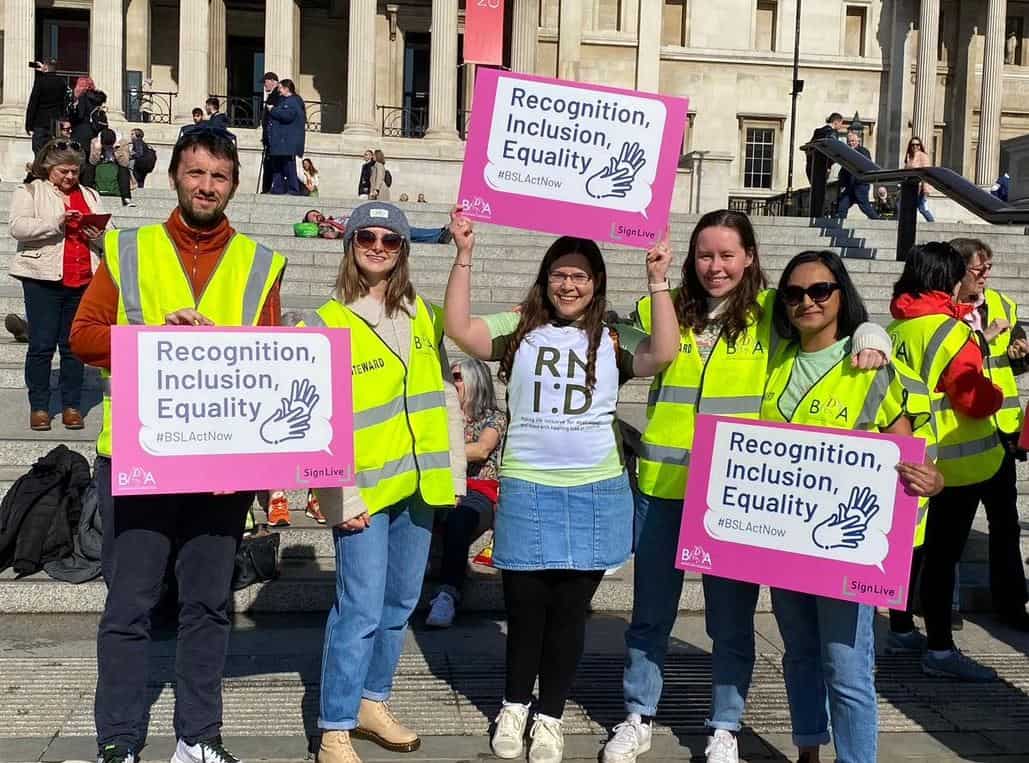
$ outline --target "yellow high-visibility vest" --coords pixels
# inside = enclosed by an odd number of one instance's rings
[[[167,314],[192,307],[219,326],[256,326],[269,293],[286,266],[286,257],[241,234],[236,234],[229,242],[198,301],[173,243],[163,223],[138,228],[108,231],[104,243],[104,258],[111,277],[119,292],[117,325],[163,325]],[[112,454],[110,374],[102,370],[103,390],[103,426],[97,441],[97,452],[106,457]]]
[[[366,321],[336,300],[327,302],[301,324],[350,329],[354,409],[355,476],[362,500],[371,515],[418,493],[428,506],[449,507],[456,503],[451,465],[448,418],[439,350],[443,332],[443,317],[437,307],[430,308],[418,297],[412,325],[412,343],[407,364],[384,343]]]
[[[999,431],[1008,434],[1017,434],[1022,430],[1023,414],[1016,378],[1011,369],[1011,363],[1006,351],[1010,342],[1010,332],[1003,332],[983,348],[985,369],[988,376],[1004,392],[1004,402],[1002,408],[994,415]],[[988,317],[992,319],[1004,317],[1013,329],[1017,323],[1017,306],[1011,299],[999,292],[992,289],[986,289],[984,293]]]
[[[680,328],[680,350],[673,363],[654,379],[649,392],[647,411],[648,423],[643,434],[638,462],[638,486],[643,493],[656,497],[681,500],[685,494],[695,427],[695,418],[698,413],[720,414],[752,419],[758,419],[769,361],[777,339],[772,326],[772,308],[775,290],[765,290],[758,295],[757,304],[761,311],[760,317],[750,323],[733,345],[720,336],[705,362],[700,356],[693,330]],[[647,297],[638,301],[637,310],[641,327],[649,334],[651,330],[651,298]]]

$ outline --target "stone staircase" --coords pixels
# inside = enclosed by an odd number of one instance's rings
[[[798,218],[755,218],[761,262],[773,286],[788,259],[803,249],[832,248],[848,257],[848,267],[875,321],[887,322],[890,290],[903,265],[895,261],[895,223],[859,220],[840,225],[824,220],[813,226]],[[285,253],[290,260],[282,290],[283,310],[311,309],[325,303],[335,279],[342,248],[339,241],[293,238],[291,226],[310,208],[344,217],[356,202],[351,199],[270,197],[239,193],[227,210],[234,227]],[[282,533],[283,574],[279,580],[235,593],[236,611],[270,612],[325,611],[332,603],[334,587],[334,563],[331,533],[304,517],[305,494],[290,492],[294,523]],[[86,430],[68,433],[58,425],[48,434],[29,431],[23,377],[25,346],[0,338],[0,495],[38,458],[62,441],[91,460],[99,422],[99,389],[97,372],[88,369],[84,405],[89,411]],[[478,246],[473,271],[473,307],[478,314],[503,310],[520,301],[535,276],[541,256],[555,236],[480,224],[477,228]],[[77,586],[59,583],[41,574],[16,580],[10,569],[0,573],[0,613],[95,612],[102,610],[106,590],[99,581]],[[919,226],[919,241],[975,236],[985,239],[996,251],[992,284],[1023,305],[1029,304],[1029,242],[1021,229],[937,223]],[[611,307],[626,315],[646,288],[642,254],[635,250],[603,245],[609,279],[608,291]],[[420,294],[441,301],[453,256],[452,246],[415,244],[412,253],[412,276]],[[987,608],[985,519],[979,519],[962,568],[962,602],[966,609]],[[113,208],[115,225],[126,228],[163,220],[176,203],[171,190],[149,189],[137,193],[135,208]],[[472,610],[500,610],[502,606],[499,578],[491,569],[475,567],[466,591],[465,607]],[[593,602],[596,610],[625,611],[632,605],[632,563],[605,579]],[[645,421],[646,381],[632,381],[622,390],[620,417],[640,429]],[[402,204],[413,225],[430,228],[446,224],[449,207],[438,204]],[[672,224],[675,283],[697,215],[675,215]],[[20,286],[13,278],[0,280],[0,313],[24,312]],[[684,610],[701,610],[704,604],[698,576],[689,575],[679,606]],[[1029,469],[1019,466],[1019,512],[1029,520]],[[6,235],[0,239],[0,269],[6,270],[15,251],[15,242]],[[0,218],[7,218],[13,184],[0,184]],[[447,345],[452,358],[462,356],[454,345]],[[1029,377],[1019,384],[1029,393]],[[56,392],[53,409],[60,410]],[[766,595],[760,607],[769,607]]]

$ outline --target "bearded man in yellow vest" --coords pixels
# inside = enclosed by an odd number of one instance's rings
[[[146,687],[151,614],[160,597],[165,570],[174,553],[179,605],[174,728],[178,741],[172,763],[234,763],[237,759],[221,744],[222,678],[230,627],[228,612],[235,555],[254,493],[111,497],[111,456],[113,449],[109,387],[112,325],[279,325],[279,284],[286,262],[283,256],[233,230],[223,213],[239,183],[239,159],[232,136],[223,130],[204,128],[185,131],[172,153],[168,171],[179,203],[165,223],[109,232],[105,240],[105,258],[83,298],[71,329],[71,349],[86,363],[100,368],[105,384],[103,428],[98,438],[95,470],[104,529],[102,559],[108,595],[98,634],[98,680],[95,698],[95,721],[101,763],[135,763],[145,735],[150,700]]]
[[[989,569],[993,608],[1008,627],[1029,632],[1029,616],[1025,609],[1027,598],[1025,575],[1021,557],[1015,462],[1026,460],[1026,454],[1016,446],[1024,416],[1015,377],[1029,370],[1029,345],[1024,328],[1018,323],[1017,306],[1008,296],[986,287],[993,265],[993,252],[985,242],[977,239],[959,238],[949,242],[965,259],[966,271],[958,293],[958,302],[972,306],[963,319],[974,330],[984,357],[984,372],[1004,394],[1003,406],[993,415],[997,430],[1005,449],[1005,456],[1000,469],[983,487],[978,496],[985,508],[989,527]]]

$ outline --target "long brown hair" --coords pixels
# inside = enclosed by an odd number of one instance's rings
[[[389,276],[384,301],[385,314],[391,318],[400,310],[411,316],[406,304],[415,302],[416,294],[409,276],[409,264],[410,246],[405,238],[398,253],[397,262]],[[370,287],[367,280],[358,267],[354,250],[355,245],[352,240],[345,250],[334,288],[334,297],[344,304],[349,305],[369,293]]]
[[[606,267],[599,248],[593,240],[565,236],[558,239],[549,247],[542,260],[536,279],[520,306],[520,318],[517,328],[510,338],[501,361],[498,376],[504,383],[508,383],[517,350],[524,337],[537,328],[550,323],[566,323],[558,314],[548,296],[549,273],[555,261],[566,255],[578,254],[587,259],[591,271],[594,290],[593,298],[577,324],[587,335],[589,344],[587,357],[586,380],[587,387],[593,390],[596,384],[596,355],[604,330],[603,317],[606,311]]]
[[[698,222],[691,235],[688,254],[682,268],[682,285],[676,297],[675,306],[678,321],[681,327],[698,332],[703,330],[707,322],[709,296],[696,273],[697,246],[700,233],[709,227],[726,227],[736,231],[745,252],[752,256],[752,264],[745,270],[742,280],[727,298],[723,332],[729,342],[733,343],[749,324],[761,319],[763,312],[756,301],[759,293],[767,287],[767,279],[760,266],[756,236],[751,222],[744,213],[723,209],[707,213]]]
[[[919,151],[928,154],[924,141],[918,136],[912,136],[910,139],[906,149],[906,157],[911,158]],[[912,144],[917,141],[919,145],[918,151],[912,152]]]

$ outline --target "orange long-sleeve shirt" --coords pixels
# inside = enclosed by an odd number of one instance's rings
[[[117,323],[119,291],[105,265],[102,261],[83,296],[71,328],[70,343],[73,353],[86,364],[110,370],[110,327]],[[218,226],[208,231],[198,231],[187,226],[176,207],[165,224],[180,257],[184,271],[189,276],[195,299],[201,295],[215,268],[221,254],[235,233],[224,216]],[[258,323],[262,326],[278,326],[281,321],[280,280],[274,284],[264,305]]]

